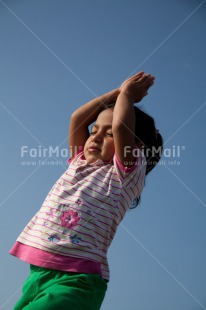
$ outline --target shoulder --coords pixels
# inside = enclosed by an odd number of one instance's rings
[[[80,147],[76,154],[68,159],[68,164],[72,164],[76,162],[80,159],[85,160],[84,153],[84,147]]]
[[[117,156],[117,154],[115,154],[113,159],[114,165],[115,170],[119,177],[122,183],[126,183],[128,186],[129,182],[132,185],[132,183],[136,183],[137,181],[141,182],[144,180],[146,172],[146,159],[143,152],[137,147],[135,150],[135,162],[131,167],[131,163],[126,163],[125,161],[126,166],[123,166]]]

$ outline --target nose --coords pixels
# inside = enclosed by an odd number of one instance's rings
[[[101,143],[103,139],[103,136],[101,132],[96,132],[92,137],[92,142],[97,142]]]

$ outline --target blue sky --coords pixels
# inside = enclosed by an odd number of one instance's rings
[[[102,310],[166,310],[191,310],[206,309],[205,289],[206,285],[206,213],[205,190],[206,178],[205,159],[206,77],[205,79],[206,31],[206,1],[190,0],[103,1],[37,0],[0,0],[0,85],[1,185],[0,197],[1,225],[1,286],[0,309],[10,310],[21,295],[21,287],[29,271],[29,266],[7,253],[26,224],[38,210],[51,187],[67,167],[66,162],[67,138],[70,115],[76,108],[97,96],[119,86],[127,77],[141,70],[152,73],[156,77],[155,84],[140,105],[155,118],[156,126],[164,137],[166,151],[159,165],[147,178],[141,204],[137,209],[127,213],[109,250],[111,278]],[[61,152],[53,157],[33,157],[32,149],[40,150],[58,147]],[[20,154],[23,147],[27,149],[27,153]]]

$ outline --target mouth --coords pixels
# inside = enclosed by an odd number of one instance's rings
[[[90,152],[95,152],[96,153],[101,151],[101,150],[95,147],[89,147],[88,150]]]

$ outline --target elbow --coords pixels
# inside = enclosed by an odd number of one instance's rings
[[[73,119],[73,120],[77,118],[78,118],[79,115],[77,114],[79,114],[76,109],[71,115],[71,119]]]
[[[82,117],[81,113],[78,112],[78,110],[75,110],[71,115],[70,120],[71,122],[76,123],[81,123],[83,121],[83,117]]]

